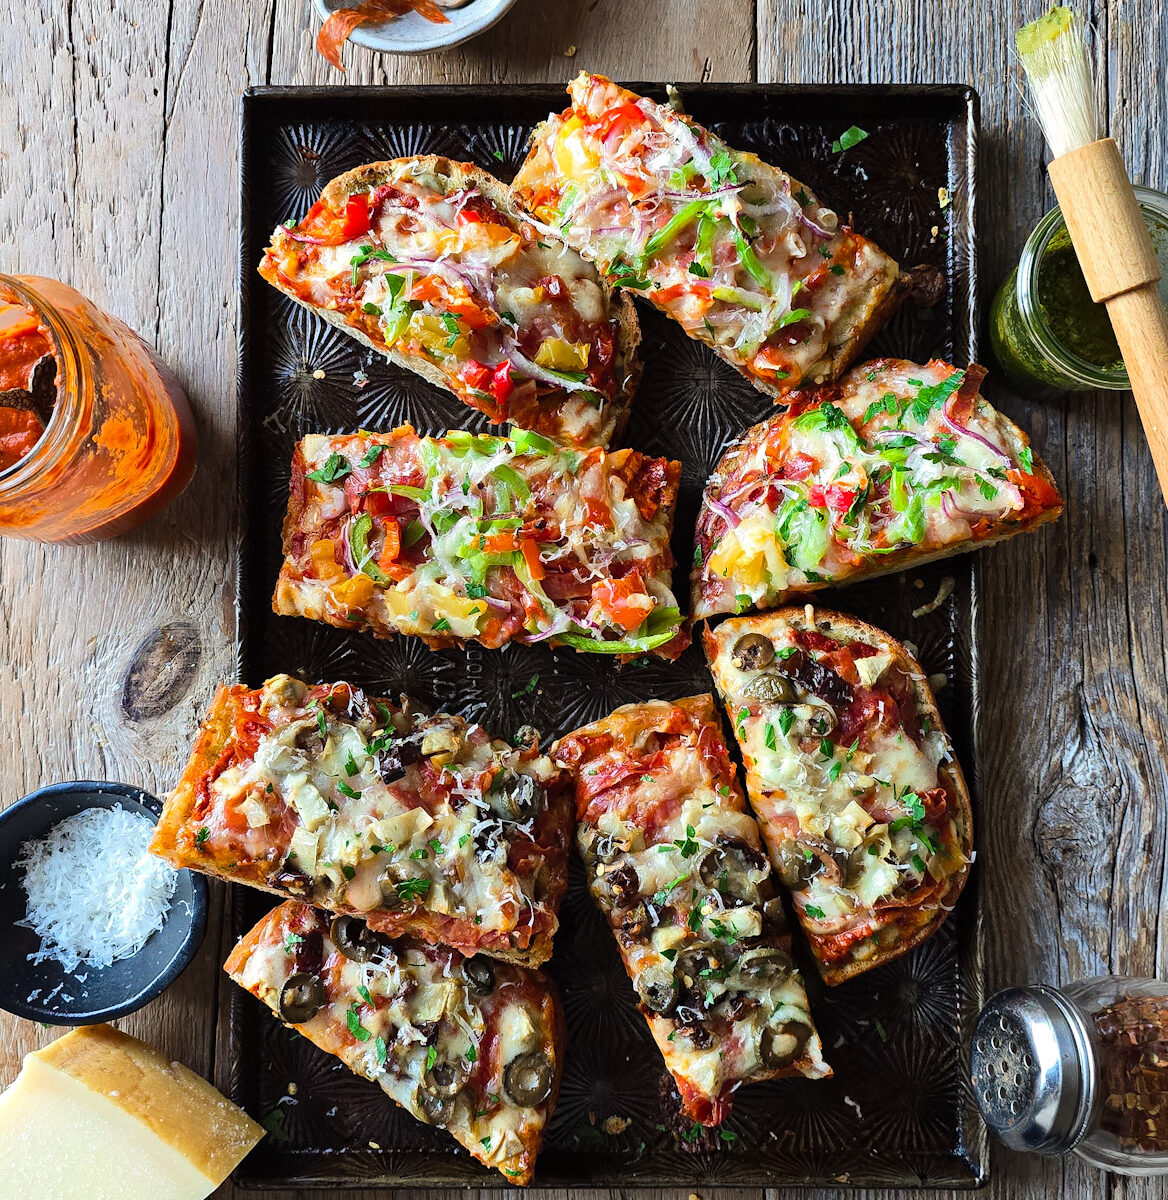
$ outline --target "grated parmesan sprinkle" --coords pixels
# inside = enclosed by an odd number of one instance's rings
[[[24,871],[24,887],[28,897],[27,915],[17,924],[32,929],[41,939],[41,948],[27,956],[32,963],[55,959],[69,973],[83,963],[98,969],[136,953],[162,925],[178,880],[174,867],[147,852],[154,826],[147,817],[117,807],[86,809],[58,823],[41,839],[23,843],[15,865]]]

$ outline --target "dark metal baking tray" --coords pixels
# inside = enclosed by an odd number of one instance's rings
[[[605,658],[539,647],[433,652],[413,638],[388,642],[270,613],[293,442],[308,432],[388,428],[407,420],[426,433],[483,425],[453,398],[371,354],[261,282],[254,269],[274,225],[303,215],[327,180],[366,161],[430,152],[472,161],[508,179],[522,161],[531,126],[566,102],[558,87],[258,89],[243,97],[239,461],[243,539],[238,593],[240,678],[253,685],[284,669],[315,679],[346,678],[389,696],[404,690],[440,708],[462,712],[502,735],[534,723],[549,739],[632,700],[707,692],[713,685],[696,646],[674,664],[645,659],[623,667]],[[684,1119],[606,927],[593,909],[576,863],[550,970],[564,997],[568,1031],[565,1076],[536,1175],[536,1186],[672,1186],[829,1184],[971,1187],[987,1179],[984,1135],[965,1085],[962,1045],[982,996],[982,959],[975,880],[940,933],[907,956],[832,990],[820,985],[805,954],[802,963],[834,1080],[788,1081],[743,1088],[722,1133],[701,1131]],[[948,288],[933,308],[906,305],[879,336],[871,353],[966,361],[976,352],[974,202],[977,95],[966,87],[807,87],[694,85],[681,88],[687,109],[729,141],[787,169],[909,267],[924,263],[943,270]],[[390,1185],[506,1187],[441,1132],[414,1121],[370,1084],[274,1021],[259,1003],[237,988],[230,996],[227,1050],[216,1065],[220,1084],[270,1131],[237,1175],[242,1186],[299,1189]],[[625,440],[642,451],[681,458],[685,468],[676,528],[679,596],[687,596],[693,525],[704,479],[730,439],[772,410],[769,401],[666,319],[642,304],[645,372]],[[973,578],[966,558],[821,596],[916,644],[927,672],[947,677],[939,699],[963,763],[976,784],[972,753],[976,695]],[[233,887],[230,920],[239,936],[271,905],[270,897]],[[933,613],[913,619],[946,574],[956,577],[952,596]],[[870,134],[859,146],[833,154],[831,142],[854,123]],[[633,85],[661,98],[660,85]]]

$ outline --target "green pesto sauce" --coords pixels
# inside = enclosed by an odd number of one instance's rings
[[[1106,371],[1123,370],[1122,358],[1105,306],[1092,300],[1068,233],[1064,226],[1051,238],[1038,265],[1037,296],[1042,315],[1055,341],[1080,358]]]

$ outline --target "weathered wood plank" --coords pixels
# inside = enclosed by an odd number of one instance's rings
[[[990,384],[989,396],[1030,430],[1067,494],[1068,514],[1056,528],[982,554],[977,563],[983,679],[980,750],[979,860],[986,918],[989,988],[1040,980],[1056,981],[1104,971],[1150,975],[1163,966],[1165,802],[1164,708],[1168,689],[1164,658],[1164,512],[1130,397],[1111,393],[1029,402]],[[979,170],[982,311],[1016,258],[1026,234],[1052,201],[1043,166],[1045,155],[1038,127],[1026,111],[1007,43],[1013,29],[1038,11],[1012,2],[979,8],[957,3],[836,3],[823,10],[762,0],[759,7],[759,78],[789,81],[963,81],[980,89],[983,132]],[[1160,6],[1125,0],[1090,7],[1097,29],[1100,96],[1137,179],[1165,187],[1163,62],[1168,39],[1168,13]],[[1051,1195],[1148,1197],[1163,1194],[1160,1182],[1120,1181],[1078,1164],[1029,1159],[997,1150],[991,1194],[1012,1197]]]

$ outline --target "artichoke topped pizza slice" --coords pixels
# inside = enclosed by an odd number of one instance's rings
[[[570,780],[536,745],[513,746],[458,716],[425,712],[404,697],[400,708],[344,682],[311,686],[284,674],[258,688],[221,687],[207,716],[184,774],[167,800],[150,849],[175,864],[309,902],[336,913],[360,916],[377,932],[418,938],[525,964],[538,964],[550,957],[559,904],[566,890],[571,815]]]
[[[941,926],[963,888],[972,860],[972,819],[968,790],[923,672],[902,645],[874,627],[845,615],[806,607],[726,620],[703,634],[706,652],[719,690],[731,716],[747,770],[747,790],[777,874],[790,892],[824,980],[833,985],[906,952]]]

